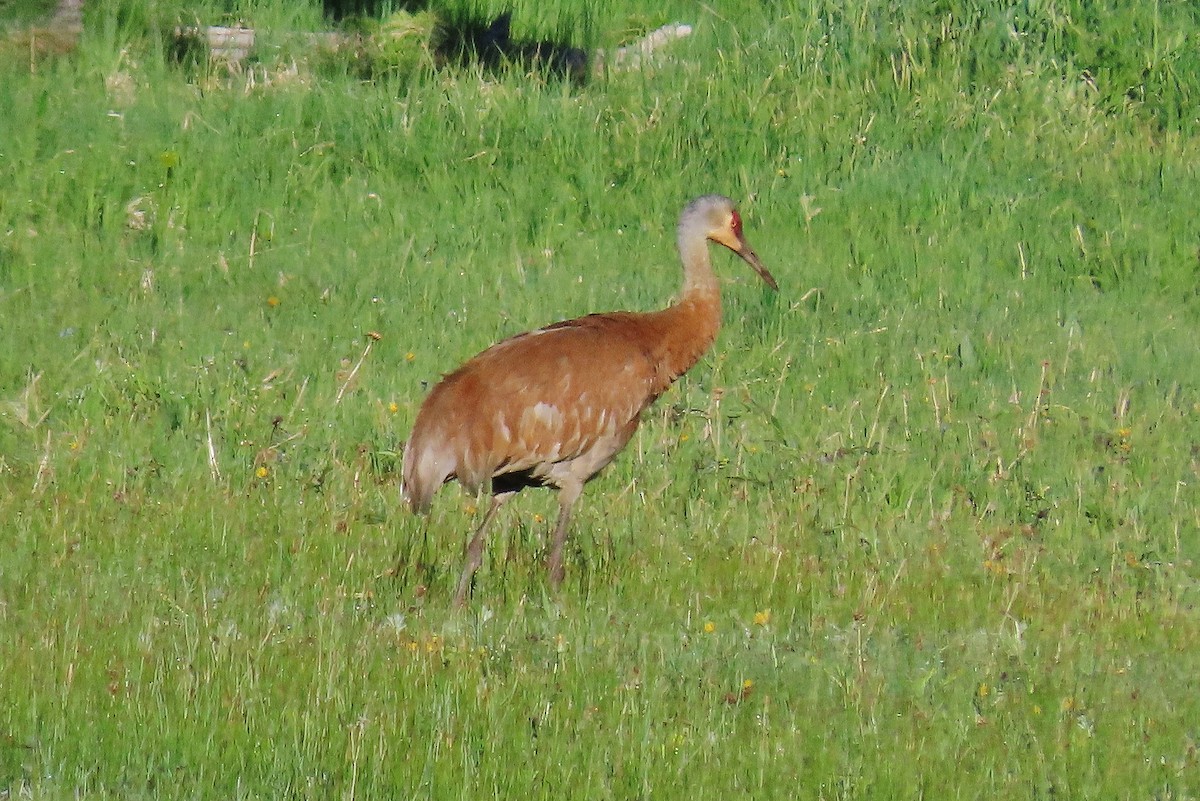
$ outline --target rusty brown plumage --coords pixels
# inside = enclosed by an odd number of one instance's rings
[[[414,511],[426,512],[438,487],[455,478],[471,491],[489,490],[494,498],[466,550],[466,562],[457,590],[456,603],[464,604],[475,571],[481,562],[486,530],[496,512],[513,493],[531,485],[558,488],[560,508],[548,565],[552,584],[557,588],[563,577],[562,553],[571,510],[585,483],[614,459],[635,432],[642,412],[710,348],[718,332],[721,314],[719,287],[711,268],[708,241],[718,242],[741,256],[774,290],[776,283],[742,235],[741,220],[731,200],[715,194],[695,199],[681,213],[677,239],[685,273],[679,300],[665,309],[648,313],[618,312],[588,315],[502,340],[463,364],[434,387],[420,409],[403,456],[403,494]]]

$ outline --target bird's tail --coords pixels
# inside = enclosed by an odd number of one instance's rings
[[[449,454],[439,452],[439,448],[422,443],[419,438],[414,436],[405,445],[402,463],[402,497],[415,513],[426,513],[432,504],[433,495],[454,471],[455,467],[452,457],[448,458]]]

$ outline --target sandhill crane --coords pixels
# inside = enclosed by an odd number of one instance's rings
[[[403,495],[415,512],[427,512],[438,487],[455,478],[471,492],[490,489],[493,499],[465,551],[466,562],[457,589],[455,604],[464,605],[474,574],[481,562],[486,532],[497,511],[516,492],[529,486],[547,486],[559,490],[559,510],[548,563],[551,585],[557,589],[563,579],[563,549],[571,511],[585,483],[611,462],[635,432],[641,413],[708,350],[716,337],[721,317],[719,286],[711,267],[708,240],[723,245],[745,260],[773,290],[779,288],[743,235],[741,218],[730,198],[711,194],[692,201],[681,213],[676,238],[683,264],[683,288],[675,303],[660,311],[593,314],[511,337],[491,346],[442,379],[423,402],[403,454]]]

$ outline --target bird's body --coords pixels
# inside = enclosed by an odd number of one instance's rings
[[[632,435],[641,412],[699,357],[709,343],[673,342],[669,332],[715,330],[713,304],[691,304],[645,315],[626,313],[596,314],[515,336],[492,346],[443,379],[427,398],[405,453],[414,455],[403,471],[409,500],[415,510],[427,509],[437,488],[451,475],[471,490],[482,489],[489,480],[530,484],[555,483],[544,479],[574,467],[575,461],[600,462],[583,479],[605,466]]]
[[[557,585],[562,579],[562,550],[571,509],[585,482],[609,464],[634,434],[642,412],[709,349],[720,327],[721,309],[718,283],[711,270],[707,241],[717,241],[739,254],[774,288],[776,284],[742,236],[740,217],[729,199],[712,194],[693,201],[681,215],[677,240],[684,263],[684,288],[677,302],[663,310],[648,313],[618,312],[588,315],[502,340],[465,363],[435,386],[420,409],[403,457],[403,493],[414,511],[427,511],[439,486],[455,478],[471,491],[491,490],[493,502],[467,550],[467,563],[458,587],[457,602],[464,603],[474,571],[481,561],[485,529],[498,508],[515,492],[529,486],[549,486],[559,489],[560,509],[549,564],[552,582]]]

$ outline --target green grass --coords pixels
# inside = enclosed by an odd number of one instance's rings
[[[1010,798],[1185,799],[1199,796],[1200,384],[1194,335],[1200,324],[1196,16],[1189,3],[1024,2],[1008,12],[968,0],[897,11],[881,2],[670,3],[650,10],[615,0],[588,9],[601,47],[673,18],[697,26],[663,66],[574,87],[532,76],[456,69],[360,81],[353,69],[307,63],[285,33],[323,25],[315,6],[124,2],[90,14],[77,52],[32,63],[26,53],[6,62],[0,113],[0,795],[16,798]],[[658,403],[625,453],[586,490],[574,522],[564,591],[551,598],[542,564],[553,496],[529,491],[501,514],[468,613],[449,608],[464,541],[480,511],[455,485],[442,490],[427,521],[400,505],[398,455],[429,383],[497,338],[579,313],[663,305],[679,283],[672,227],[688,198],[717,190],[739,199],[749,238],[783,288],[776,296],[724,254],[726,326],[712,352]],[[241,18],[277,35],[241,73],[170,63],[159,30],[196,19]],[[565,4],[517,4],[514,35],[552,35]]]

